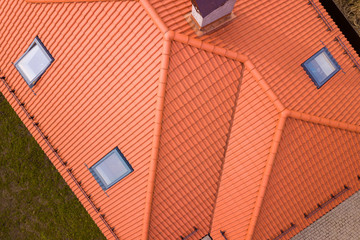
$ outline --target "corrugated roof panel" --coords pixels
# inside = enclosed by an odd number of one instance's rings
[[[278,112],[273,104],[263,92],[248,70],[245,70],[231,133],[219,189],[211,232],[211,236],[215,239],[222,239],[220,231],[226,231],[226,236],[230,239],[243,239],[247,232],[248,226],[253,210],[267,159],[270,152],[270,149],[278,119]]]
[[[26,107],[54,147],[73,170],[74,177],[80,181],[87,194],[91,194],[91,198],[96,206],[101,208],[102,213],[119,238],[128,239],[139,239],[142,233],[145,199],[154,125],[155,106],[156,102],[162,44],[162,36],[139,3],[126,1],[114,2],[43,4],[30,4],[20,0],[2,2],[0,16],[0,50],[0,66],[11,87],[16,89],[16,94]],[[11,63],[17,60],[25,51],[37,34],[56,60],[34,87],[35,96]],[[117,145],[135,170],[107,191],[107,197],[84,164],[92,166]],[[44,150],[108,238],[113,237],[69,177],[65,169],[58,163],[53,154],[45,145],[41,144]],[[31,125],[26,125],[39,143],[43,143]],[[25,123],[28,121],[19,108],[14,108]],[[6,90],[2,85],[1,90],[6,94]]]
[[[348,197],[359,190],[360,186],[357,177],[360,171],[360,165],[358,161],[360,154],[357,147],[360,141],[360,134],[356,133],[289,118],[286,122],[278,152],[275,160],[263,203],[254,233],[254,239],[273,239],[290,227],[291,223],[295,223],[296,227],[282,238],[287,240]],[[318,208],[317,204],[325,205],[330,199],[331,201],[316,213],[311,213]],[[339,195],[335,200],[331,200],[331,195],[335,196],[343,190],[345,192]],[[344,190],[344,184],[351,189],[347,191]],[[307,220],[303,214],[311,216]]]
[[[208,234],[210,221],[212,215],[222,161],[237,93],[240,82],[242,68],[241,63],[180,43],[173,40],[166,91],[165,102],[158,163],[150,229],[150,239],[175,239],[193,232],[193,227],[200,229],[191,239],[197,239]]]

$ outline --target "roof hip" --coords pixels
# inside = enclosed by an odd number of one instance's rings
[[[162,122],[164,106],[166,87],[168,75],[168,70],[170,58],[171,43],[174,34],[171,31],[164,34],[163,48],[162,55],[158,89],[156,109],[155,116],[155,123],[150,164],[149,168],[148,187],[147,186],[146,203],[144,217],[144,225],[142,235],[142,240],[147,240],[149,235],[150,221],[153,197],[155,184],[156,172],[157,165],[159,152],[160,138],[162,126]]]
[[[285,110],[280,113],[280,117],[277,126],[273,139],[270,151],[265,168],[261,182],[255,206],[249,225],[248,231],[245,239],[248,240],[252,239],[252,238],[261,208],[269,180],[276,155],[281,139],[284,127],[287,119],[289,115],[289,110]]]
[[[158,14],[154,8],[149,2],[148,0],[139,0],[139,2],[144,9],[153,21],[160,31],[164,34],[168,31],[169,31],[169,29],[168,27]]]

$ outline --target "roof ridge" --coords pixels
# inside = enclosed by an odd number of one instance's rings
[[[159,30],[164,34],[169,31],[169,29],[168,27],[159,15],[155,9],[152,5],[148,0],[138,0],[141,5],[153,21]]]
[[[244,63],[248,60],[248,56],[245,55],[238,52],[215,45],[202,40],[196,39],[187,35],[181,33],[175,32],[174,33],[174,40],[181,43],[189,45],[193,47],[198,48],[211,53],[219,55],[224,57]]]
[[[283,104],[279,99],[278,97],[273,91],[269,85],[264,79],[262,75],[260,73],[256,68],[254,64],[249,60],[247,60],[244,64],[246,65],[245,66],[250,72],[256,81],[264,92],[275,106],[276,109],[281,113],[286,110],[285,106]]]
[[[259,190],[254,209],[251,218],[245,240],[251,240],[254,233],[255,228],[261,208],[269,180],[274,162],[280,142],[285,125],[286,121],[290,114],[289,110],[286,109],[281,112],[273,138],[272,144],[270,150],[261,182],[259,188]]]
[[[142,238],[143,240],[147,240],[149,235],[150,221],[152,206],[153,197],[155,185],[156,171],[158,159],[160,140],[161,131],[162,127],[162,122],[164,106],[166,87],[168,76],[168,72],[170,59],[171,43],[174,35],[172,31],[170,31],[164,34],[163,43],[163,47],[159,78],[159,84],[157,96],[157,100],[155,113],[154,124],[154,131],[152,147],[151,157],[150,161],[148,182],[145,205]]]
[[[289,117],[295,118],[296,119],[305,121],[330,127],[360,133],[360,125],[352,124],[327,118],[315,116],[310,114],[300,112],[292,110],[288,110],[289,114]]]

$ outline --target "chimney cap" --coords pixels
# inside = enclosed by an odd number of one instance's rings
[[[206,16],[218,8],[224,5],[228,0],[192,0],[192,3],[199,12],[203,18],[204,17]]]

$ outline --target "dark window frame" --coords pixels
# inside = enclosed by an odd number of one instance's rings
[[[322,86],[339,71],[341,70],[341,67],[340,66],[332,55],[326,47],[324,47],[308,59],[302,64],[301,65],[311,79],[313,81],[317,88],[319,88]],[[335,69],[335,70],[322,81],[318,80],[311,72],[310,70],[309,70],[313,60],[318,56],[324,53],[325,53],[329,59]]]
[[[53,57],[43,43],[37,35],[29,47],[25,52],[14,64],[15,67],[20,74],[23,78],[30,88],[32,88],[42,76],[51,65],[54,61],[54,59]],[[44,54],[49,60],[49,62],[48,66],[41,71],[38,75],[36,75],[34,79],[28,79],[25,75],[21,69],[18,65],[20,61],[24,58],[35,45],[38,45],[41,50]]]
[[[105,191],[110,188],[124,178],[134,171],[134,170],[128,161],[122,153],[118,147],[116,147],[112,150],[102,158],[99,161],[89,168],[88,168],[91,173],[95,179],[104,191]],[[106,184],[102,177],[95,171],[96,167],[106,160],[113,153],[117,154],[124,166],[127,170],[126,172],[117,178],[111,183],[110,184]]]

